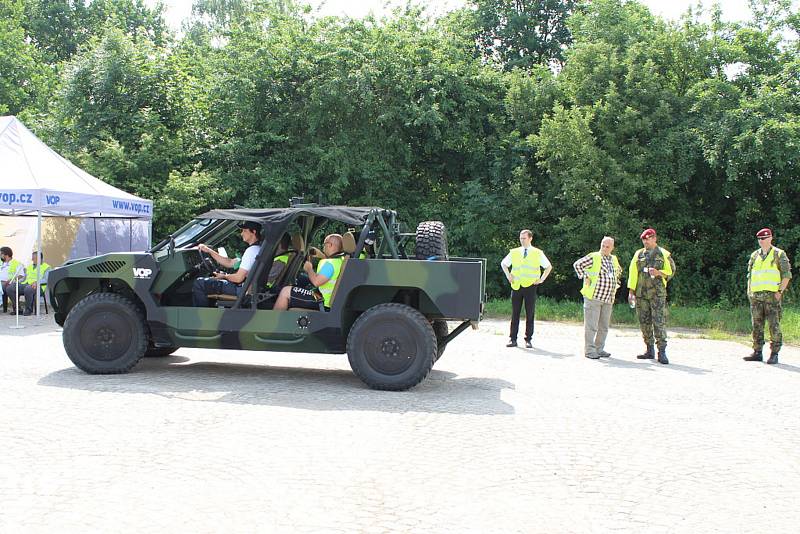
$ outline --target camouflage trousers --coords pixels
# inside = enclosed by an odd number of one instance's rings
[[[666,319],[666,298],[657,296],[652,298],[641,298],[637,297],[636,306],[637,313],[641,330],[645,344],[649,346],[656,344],[659,349],[664,349],[667,344]]]
[[[773,299],[767,300],[758,300],[752,299],[750,303],[752,326],[753,347],[755,351],[761,351],[765,342],[764,333],[765,327],[765,323],[769,321],[770,341],[770,347],[772,352],[778,352],[782,345],[782,333],[780,327],[780,323],[782,316],[782,307],[781,303]]]

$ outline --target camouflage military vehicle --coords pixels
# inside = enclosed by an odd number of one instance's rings
[[[57,323],[63,326],[63,344],[72,363],[89,374],[127,373],[144,356],[166,356],[181,347],[346,354],[354,373],[371,388],[403,391],[423,381],[450,341],[481,318],[485,292],[485,259],[448,257],[444,225],[436,221],[420,223],[415,234],[401,232],[394,211],[371,207],[340,207],[296,203],[290,208],[213,210],[200,216],[146,252],[107,254],[68,263],[50,273],[48,285]],[[259,222],[263,230],[260,254],[244,282],[239,296],[219,296],[214,307],[192,307],[191,288],[195,278],[209,275],[217,268],[212,259],[197,249],[199,242],[214,247],[236,243],[237,225],[245,221]],[[345,256],[328,308],[278,311],[272,309],[280,286],[296,283],[314,244],[330,232],[343,233]],[[283,271],[271,286],[266,281],[283,234],[289,234],[292,245]],[[460,322],[450,333],[447,321]]]

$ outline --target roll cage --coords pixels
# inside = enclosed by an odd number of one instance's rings
[[[198,217],[154,246],[150,251],[156,256],[164,253],[171,254],[178,248],[192,247],[202,242],[216,243],[222,241],[241,221],[253,221],[263,225],[261,248],[254,267],[248,274],[242,285],[243,289],[231,308],[244,308],[258,309],[259,304],[275,295],[269,291],[249,291],[251,287],[264,288],[274,260],[277,245],[282,235],[292,229],[298,229],[304,245],[292,262],[293,266],[301,265],[308,255],[309,244],[323,226],[332,221],[341,223],[348,227],[360,228],[353,257],[359,256],[370,239],[374,244],[374,257],[384,259],[409,259],[404,247],[413,233],[403,233],[395,211],[374,207],[352,207],[294,203],[288,208],[212,210]]]

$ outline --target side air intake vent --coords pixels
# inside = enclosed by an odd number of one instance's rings
[[[123,261],[115,261],[111,260],[109,261],[104,261],[100,263],[86,267],[90,272],[97,273],[107,273],[109,274],[114,273],[119,270],[127,264]]]

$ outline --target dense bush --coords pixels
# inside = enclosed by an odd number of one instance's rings
[[[719,13],[686,15],[679,23],[665,23],[636,2],[623,0],[502,2],[483,0],[433,21],[417,8],[403,9],[384,19],[315,18],[308,9],[288,2],[196,2],[195,17],[185,23],[181,37],[167,33],[160,11],[148,9],[138,0],[74,1],[7,0],[0,37],[15,53],[0,55],[3,71],[27,73],[0,83],[0,110],[20,114],[38,134],[88,171],[113,184],[156,201],[155,236],[165,234],[194,213],[221,206],[285,205],[290,196],[302,195],[327,202],[393,207],[409,222],[440,218],[448,224],[453,254],[486,256],[490,261],[489,292],[501,296],[507,287],[497,265],[522,228],[530,228],[556,268],[542,292],[554,297],[574,297],[577,287],[570,263],[598,246],[603,235],[616,236],[619,256],[626,267],[642,229],[653,225],[679,265],[671,297],[682,302],[742,302],[747,254],[756,247],[754,231],[768,225],[794,260],[800,243],[800,58],[796,37],[800,19],[786,0],[760,1],[754,19],[744,24],[721,23]],[[47,31],[55,9],[62,23],[60,32]]]

